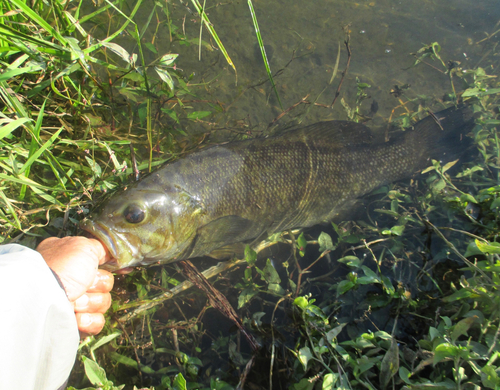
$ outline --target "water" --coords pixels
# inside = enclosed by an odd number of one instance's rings
[[[341,95],[351,107],[355,104],[356,78],[373,86],[366,92],[372,97],[362,104],[361,112],[367,114],[374,99],[379,108],[372,122],[375,126],[386,123],[393,108],[400,103],[389,93],[394,85],[411,84],[411,89],[406,93],[409,98],[426,97],[418,102],[432,104],[451,91],[450,81],[445,68],[436,60],[426,60],[440,71],[423,64],[411,68],[415,60],[410,54],[436,41],[442,46],[441,56],[445,63],[450,60],[460,61],[464,69],[476,66],[484,54],[498,43],[500,34],[481,44],[476,43],[496,30],[495,24],[500,20],[500,4],[495,0],[486,0],[472,3],[465,1],[423,1],[418,0],[396,1],[310,1],[255,1],[254,6],[264,44],[272,48],[271,69],[273,73],[285,69],[275,80],[284,110],[308,95],[307,102],[329,105],[332,101],[347,60],[343,27],[348,26],[352,56],[347,75],[342,86]],[[202,50],[202,61],[198,61],[198,46],[194,44],[188,47],[179,41],[170,42],[167,24],[161,24],[156,35],[156,45],[161,54],[168,52],[179,53],[178,67],[186,74],[195,73],[191,83],[208,83],[196,90],[197,94],[214,102],[219,101],[227,110],[214,121],[221,127],[244,123],[251,128],[257,125],[264,129],[281,111],[269,83],[257,84],[268,79],[260,56],[247,2],[206,3],[207,13],[237,69],[237,78],[219,51]],[[298,115],[299,122],[308,123],[331,119],[348,119],[342,106],[338,100],[333,110],[317,106],[302,105],[283,118],[282,123]],[[168,3],[172,14],[172,23],[185,30],[187,38],[197,38],[199,34],[199,18],[175,1]],[[328,85],[336,61],[339,43],[341,47],[339,70],[333,83]],[[202,39],[208,43],[212,40],[205,29]],[[150,9],[145,8],[144,13],[138,20],[146,20]],[[481,61],[481,66],[488,67],[490,59]],[[152,25],[148,33],[153,34],[156,26]]]
[[[270,65],[273,73],[280,71],[275,81],[284,109],[290,108],[307,96],[307,104],[299,104],[277,122],[280,127],[290,122],[308,124],[322,120],[347,119],[346,111],[340,102],[342,97],[351,108],[355,105],[357,79],[372,86],[365,91],[370,97],[361,103],[360,113],[372,116],[369,127],[385,129],[390,117],[396,118],[405,112],[400,101],[389,92],[397,85],[410,85],[401,101],[415,100],[408,107],[414,112],[419,104],[439,108],[444,95],[452,92],[450,78],[438,60],[425,59],[432,67],[422,63],[414,67],[415,58],[411,54],[436,41],[443,47],[439,54],[446,64],[451,60],[460,62],[464,69],[474,68],[479,64],[490,74],[499,74],[498,59],[500,33],[480,43],[486,37],[500,28],[500,4],[497,0],[463,1],[427,1],[417,0],[395,1],[299,1],[283,0],[269,1],[257,0],[253,2],[263,39],[270,55]],[[160,54],[179,53],[176,65],[187,76],[193,74],[190,84],[198,102],[189,104],[196,110],[206,110],[208,101],[225,109],[202,122],[181,123],[187,133],[212,131],[212,140],[224,140],[231,136],[231,131],[265,132],[269,125],[282,111],[268,81],[259,51],[247,2],[231,1],[216,3],[210,1],[206,4],[208,16],[237,68],[237,77],[219,51],[202,48],[202,61],[198,60],[198,45],[177,39],[170,40],[167,18],[159,7],[142,41],[153,43]],[[339,309],[338,316],[348,321],[370,315],[370,320],[351,325],[342,337],[354,337],[375,323],[389,332],[392,328],[389,305],[373,317],[366,304],[358,307],[360,296],[349,293],[337,304],[345,306],[343,311]],[[172,24],[190,40],[199,36],[199,19],[190,2],[168,1]],[[199,346],[205,351],[222,341],[230,325],[217,314],[206,314],[205,333]],[[266,312],[263,322],[268,324],[274,307],[268,300],[253,300],[247,313]],[[350,36],[349,44],[352,54],[347,74],[343,82],[339,97],[333,109],[325,107],[331,104],[347,62],[345,28]],[[418,278],[418,268],[399,266],[396,261],[385,266],[394,268],[403,283]],[[145,0],[135,20],[140,31],[149,18],[153,5]],[[282,280],[287,276],[281,264],[284,260],[290,260],[289,250],[273,253]],[[326,259],[307,277],[317,277],[329,271],[335,259]],[[313,291],[319,302],[329,303],[335,293],[324,288]],[[415,232],[415,245],[404,249],[417,253],[426,239]],[[134,45],[126,34],[116,41],[134,53]],[[339,70],[333,82],[329,84],[336,61],[339,44],[341,48]],[[201,299],[191,303],[194,317],[201,309]],[[409,317],[400,320],[404,328],[411,329],[413,320]],[[168,311],[175,318],[184,316],[169,305]],[[286,319],[288,312],[279,308],[277,318]],[[212,40],[204,28],[202,39],[208,43]],[[147,61],[157,57],[146,50]],[[456,89],[461,90],[459,79],[454,77]],[[336,274],[339,279],[344,278],[347,270]],[[432,249],[437,253],[444,249],[441,245]],[[263,370],[269,370],[269,364],[264,359]],[[405,330],[400,329],[397,337],[404,337]],[[231,303],[237,307],[236,297],[231,296]],[[163,342],[169,347],[170,334]],[[362,294],[370,294],[371,285]],[[227,369],[213,366],[214,371]],[[231,282],[224,280],[218,287]],[[234,280],[242,280],[239,273]],[[220,361],[228,360],[226,354]]]

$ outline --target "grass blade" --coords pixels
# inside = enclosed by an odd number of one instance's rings
[[[14,120],[9,123],[6,125],[1,127],[0,130],[0,140],[7,136],[19,127],[23,125],[25,123],[32,120],[29,118],[20,118],[15,120]]]
[[[60,133],[64,130],[64,127],[61,127],[57,132],[53,134],[51,138],[41,147],[32,154],[32,150],[30,150],[30,156],[19,172],[21,174],[25,173],[26,176],[30,175],[29,174],[30,168],[31,166],[42,153],[49,148],[58,137]]]
[[[30,19],[44,29],[51,35],[64,45],[68,44],[67,43],[66,39],[60,35],[58,31],[51,26],[39,15],[26,5],[26,4],[19,0],[10,0],[13,4],[20,8]]]
[[[236,74],[237,74],[235,66],[221,41],[218,36],[203,8],[198,0],[191,0],[191,1],[196,9],[206,27],[214,39],[229,65],[232,67]]]
[[[8,198],[5,196],[4,192],[0,190],[0,197],[3,201],[4,203],[7,207],[10,213],[14,219],[16,223],[16,225],[15,227],[20,230],[22,230],[22,228],[20,220],[19,220],[16,212]]]
[[[330,85],[333,81],[335,77],[338,72],[339,63],[340,59],[341,49],[340,41],[338,44],[338,50],[336,62],[333,70],[331,79],[330,79],[329,83]]]
[[[261,52],[262,56],[269,79],[278,101],[280,107],[283,111],[283,107],[277,90],[274,81],[270,68],[267,56],[261,35],[254,9],[252,1],[248,0],[248,6],[249,6],[255,31]]]

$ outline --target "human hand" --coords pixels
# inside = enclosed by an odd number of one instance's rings
[[[43,257],[48,265],[58,276],[75,311],[79,331],[88,334],[98,334],[104,326],[104,318],[103,314],[111,305],[111,296],[109,292],[113,288],[114,278],[110,272],[103,270],[98,270],[98,266],[111,259],[109,252],[99,240],[75,236],[76,237],[48,238],[40,243],[37,250]]]

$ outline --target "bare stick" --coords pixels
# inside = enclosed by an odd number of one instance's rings
[[[349,30],[349,26],[347,26],[343,28],[346,35],[346,38],[344,42],[347,52],[348,55],[346,67],[342,73],[342,76],[340,81],[334,98],[330,106],[332,109],[337,99],[340,94],[341,87],[349,68],[351,57],[351,52],[349,44],[350,37]]]

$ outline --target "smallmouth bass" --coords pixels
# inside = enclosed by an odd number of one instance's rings
[[[430,159],[450,161],[460,155],[469,143],[465,136],[474,125],[470,108],[460,106],[446,109],[423,119],[388,142],[374,143],[369,128],[361,124],[344,121],[321,122],[274,137],[259,138],[210,147],[163,166],[145,177],[113,195],[102,204],[97,214],[81,222],[81,227],[99,239],[107,246],[115,260],[103,267],[112,271],[131,266],[167,263],[210,254],[214,250],[236,243],[246,242],[278,232],[334,220],[353,205],[357,199],[384,184],[403,179],[430,165]]]

